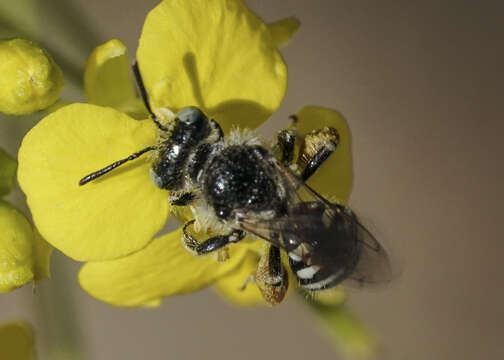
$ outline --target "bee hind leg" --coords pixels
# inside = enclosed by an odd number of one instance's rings
[[[303,169],[301,173],[301,177],[303,181],[307,181],[316,171],[330,156],[336,149],[339,143],[339,134],[335,128],[327,126],[323,128],[315,130],[306,135],[301,146],[301,147],[297,162],[299,166]]]
[[[334,127],[326,127],[314,130],[304,136],[300,136],[297,130],[298,119],[296,115],[291,115],[292,125],[288,128],[280,131],[277,136],[277,141],[274,147],[278,157],[284,165],[289,167],[306,182],[329,157],[336,149],[339,143],[339,133]],[[293,162],[297,147],[295,143],[300,143],[298,156],[296,162]]]
[[[183,237],[182,239],[186,248],[190,251],[198,255],[204,255],[219,249],[231,243],[239,241],[245,237],[245,232],[240,230],[234,230],[230,233],[226,235],[221,235],[212,237],[200,243],[197,239],[188,232],[188,227],[193,224],[196,220],[191,220],[184,225],[183,230]]]
[[[288,289],[288,273],[281,261],[280,249],[273,245],[269,245],[268,249],[260,259],[257,269],[253,275],[253,278],[259,289],[265,301],[272,306],[281,303]]]

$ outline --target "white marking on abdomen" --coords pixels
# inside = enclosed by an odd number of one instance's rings
[[[289,252],[288,255],[291,259],[297,262],[299,262],[303,259],[301,257],[296,254],[292,252]]]
[[[305,288],[309,290],[317,290],[321,289],[327,285],[328,284],[332,282],[342,274],[343,270],[343,269],[336,273],[331,275],[325,279],[317,282],[304,285],[302,286]]]
[[[316,265],[311,265],[313,266],[306,267],[297,271],[296,274],[298,278],[303,279],[311,279],[320,269],[320,267]]]

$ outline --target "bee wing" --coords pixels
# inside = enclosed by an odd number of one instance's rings
[[[355,218],[357,229],[356,237],[360,247],[359,254],[354,268],[345,281],[345,285],[349,285],[353,287],[360,287],[370,285],[378,285],[388,283],[392,278],[392,266],[387,251],[367,229]]]
[[[310,244],[317,249],[310,261],[320,265],[334,274],[341,273],[341,280],[345,279],[345,284],[358,287],[369,284],[375,285],[388,282],[392,277],[391,265],[386,250],[377,240],[360,222],[357,217],[348,207],[330,202],[306,184],[297,176],[276,161],[270,161],[282,175],[282,180],[287,191],[291,193],[289,203],[289,211],[287,216],[267,220],[259,219],[245,219],[241,222],[243,229],[260,237],[282,248],[288,252],[302,244]]]
[[[264,221],[243,221],[243,229],[264,239],[288,252],[302,244],[312,244],[317,243],[317,249],[311,261],[327,269],[331,273],[343,272],[341,276],[347,286],[359,287],[384,284],[392,280],[392,267],[386,250],[368,230],[361,224],[357,218],[349,209],[337,204],[330,204],[338,210],[327,211],[322,216],[311,214],[293,214],[281,218]],[[340,223],[345,222],[344,229],[353,229],[348,231],[339,231],[335,235],[334,229],[326,224],[333,223]],[[297,240],[291,244],[285,242],[287,238]]]
[[[283,242],[281,234],[295,232],[299,234],[301,232],[311,233],[316,223],[320,222],[319,218],[310,214],[300,214],[292,216],[286,216],[269,220],[246,218],[240,219],[240,225],[242,229],[288,251],[291,249]],[[299,241],[291,246],[297,247],[300,243]]]
[[[344,241],[355,242],[358,250],[353,268],[347,276],[345,280],[345,285],[349,285],[355,287],[360,287],[370,285],[378,285],[388,283],[392,278],[392,268],[388,253],[376,238],[367,228],[363,226],[355,213],[350,209],[342,205],[331,203],[306,184],[303,184],[303,188],[317,200],[334,209],[331,216],[342,216],[353,231],[346,234],[351,238]]]

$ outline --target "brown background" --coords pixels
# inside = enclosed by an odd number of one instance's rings
[[[262,130],[267,137],[286,124],[287,116],[306,104],[330,106],[341,111],[348,120],[353,136],[355,182],[351,202],[393,250],[403,274],[382,292],[352,292],[348,303],[378,334],[383,344],[380,359],[454,359],[503,358],[504,298],[501,264],[504,246],[502,239],[502,159],[503,29],[503,7],[496,1],[416,1],[283,1],[249,0],[250,6],[268,22],[289,15],[297,15],[304,25],[284,53],[290,72],[288,93],[280,109]],[[42,284],[33,296],[29,287],[0,297],[0,320],[29,316],[43,334],[38,338],[41,356],[50,345],[77,340],[84,352],[82,359],[316,359],[337,358],[330,344],[320,337],[310,315],[302,305],[292,299],[276,309],[236,309],[221,301],[210,291],[168,299],[156,310],[112,308],[86,296],[76,283],[77,264],[55,255],[53,282]],[[100,41],[115,37],[123,39],[133,55],[144,15],[157,1],[73,0],[82,8],[82,16],[93,22]],[[36,311],[47,294],[56,289],[67,300],[54,305],[60,312],[45,311],[50,320],[40,318]],[[13,119],[7,119],[0,126],[2,145],[14,153],[17,141],[8,130],[15,128]],[[72,37],[48,19],[43,26],[47,38],[63,43]],[[71,328],[58,328],[57,313],[75,318],[76,335]]]

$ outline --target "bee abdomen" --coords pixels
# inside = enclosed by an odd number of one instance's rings
[[[298,279],[299,285],[308,290],[321,290],[333,287],[340,283],[344,279],[345,273],[343,268],[335,272],[334,270],[326,267],[313,264],[309,265],[302,261],[300,257],[293,252],[289,252],[289,263],[292,270]]]

